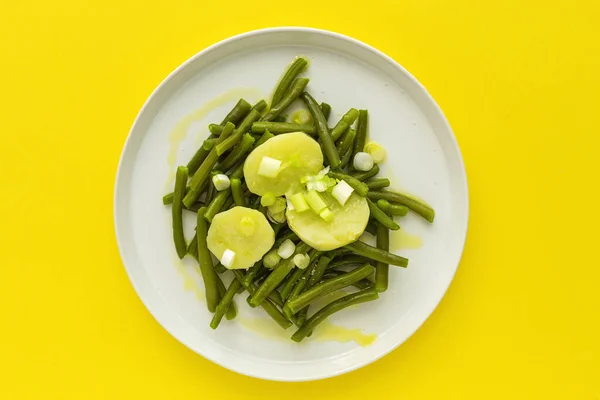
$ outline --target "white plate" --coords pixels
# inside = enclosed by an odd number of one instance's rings
[[[181,342],[199,354],[225,367],[243,374],[273,380],[298,381],[318,379],[338,375],[368,364],[394,349],[412,335],[432,312],[447,290],[459,263],[466,235],[468,216],[468,195],[466,177],[460,151],[444,115],[422,85],[395,61],[369,46],[350,38],[329,32],[302,28],[276,28],[246,33],[221,42],[197,54],[172,73],[152,94],[137,117],[123,150],[115,186],[115,226],[120,252],[131,281],[145,305],[160,324]],[[309,90],[317,99],[333,105],[331,124],[351,107],[368,109],[370,114],[370,135],[388,150],[389,156],[382,175],[391,175],[396,186],[425,198],[437,211],[433,226],[413,214],[400,221],[405,232],[419,236],[423,242],[422,249],[397,251],[410,259],[409,269],[392,268],[389,289],[378,300],[349,309],[332,317],[333,324],[377,334],[376,342],[365,348],[353,342],[328,341],[322,330],[298,345],[287,339],[295,329],[282,331],[259,310],[247,308],[244,295],[236,297],[241,317],[232,323],[224,320],[216,332],[209,328],[210,315],[203,300],[203,288],[196,266],[190,260],[178,261],[172,243],[170,208],[162,206],[161,197],[171,189],[174,167],[187,163],[202,139],[208,135],[207,123],[219,122],[241,95],[251,102],[263,98],[268,99],[284,69],[297,54],[307,55],[311,61],[307,74],[310,79]],[[193,221],[187,223],[188,239],[192,237]]]

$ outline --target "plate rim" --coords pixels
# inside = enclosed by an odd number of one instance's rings
[[[141,302],[159,325],[182,344],[200,356],[222,367],[243,375],[261,379],[294,382],[318,380],[341,375],[359,369],[380,359],[399,347],[417,332],[438,307],[453,281],[464,254],[469,224],[469,216],[470,206],[468,182],[463,156],[454,133],[446,117],[441,108],[424,86],[410,72],[394,59],[371,45],[349,36],[339,33],[322,29],[297,26],[284,26],[253,30],[231,36],[215,43],[201,50],[186,60],[178,66],[163,79],[150,94],[137,114],[127,136],[120,155],[115,179],[113,203],[113,221],[119,254],[129,280]],[[322,374],[317,373],[310,376],[284,377],[279,375],[275,376],[266,376],[239,368],[231,363],[226,363],[204,354],[162,323],[145,297],[133,276],[132,267],[127,265],[124,256],[123,240],[120,233],[118,206],[119,185],[125,162],[125,155],[132,144],[132,136],[141,118],[146,112],[153,100],[164,87],[185,68],[201,57],[217,48],[248,37],[282,32],[293,33],[309,33],[327,36],[337,39],[347,41],[366,50],[383,59],[392,65],[418,86],[425,98],[431,105],[450,135],[451,143],[457,155],[460,168],[460,178],[464,185],[464,210],[465,220],[464,229],[461,233],[461,246],[458,259],[444,290],[434,303],[431,309],[409,334],[404,337],[398,337],[393,340],[391,346],[364,361],[357,362],[350,366]]]

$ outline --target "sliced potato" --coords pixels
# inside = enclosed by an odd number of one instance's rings
[[[369,208],[366,200],[354,192],[343,207],[329,193],[320,193],[323,199],[334,216],[332,222],[327,222],[311,209],[301,212],[287,210],[287,218],[289,227],[294,231],[303,242],[320,251],[327,251],[335,249],[356,241],[364,231],[368,222],[370,214]]]
[[[267,192],[271,192],[278,196],[299,191],[302,186],[300,179],[305,176],[315,174],[322,169],[323,161],[323,156],[318,142],[302,132],[294,132],[275,136],[253,150],[246,159],[244,166],[244,176],[249,190],[258,195],[262,195]],[[278,175],[272,178],[259,175],[258,171],[263,157],[269,157],[282,162]]]
[[[207,243],[209,250],[220,260],[226,249],[234,251],[235,257],[229,269],[247,269],[262,258],[265,253],[270,250],[274,243],[274,231],[263,214],[259,211],[244,207],[236,207],[218,214],[214,217],[207,236]]]

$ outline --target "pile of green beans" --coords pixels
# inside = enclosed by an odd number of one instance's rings
[[[207,308],[213,315],[209,326],[215,330],[225,317],[229,321],[238,315],[234,296],[248,291],[247,300],[249,307],[261,309],[285,330],[295,324],[297,329],[290,339],[299,342],[311,335],[316,326],[332,314],[353,305],[374,300],[388,288],[390,266],[408,267],[408,260],[389,251],[390,231],[401,229],[394,217],[405,216],[410,210],[432,223],[435,215],[433,208],[416,197],[388,189],[391,184],[389,179],[378,176],[380,168],[376,163],[370,171],[356,171],[351,163],[356,153],[364,151],[367,142],[369,114],[367,110],[351,108],[330,129],[328,121],[333,109],[329,104],[317,101],[308,91],[309,78],[298,77],[307,68],[308,60],[298,56],[289,66],[276,87],[270,105],[263,99],[252,105],[241,98],[220,123],[209,123],[210,134],[185,166],[176,169],[174,191],[162,197],[163,205],[172,205],[173,238],[177,255],[182,260],[186,254],[195,259],[204,282]],[[251,151],[276,135],[302,131],[319,141],[326,164],[330,167],[329,177],[338,181],[343,180],[351,186],[356,194],[365,198],[370,209],[370,220],[365,230],[376,238],[376,247],[359,240],[338,249],[322,252],[312,248],[284,223],[271,222],[275,235],[270,262],[265,258],[247,270],[229,270],[220,263],[215,263],[207,247],[207,233],[214,216],[235,206],[253,208],[265,212],[259,197],[248,190],[243,173],[244,162]],[[301,100],[312,117],[311,123],[301,124],[289,122],[286,112],[296,100]],[[195,234],[188,243],[184,234],[184,210],[197,213]],[[309,308],[315,307],[315,301],[340,290],[346,294],[309,315]],[[296,245],[294,255],[277,261],[276,251],[288,239]],[[213,185],[212,176],[225,173],[230,179],[230,187],[219,192]],[[308,267],[301,269],[293,263],[296,254],[309,256]]]

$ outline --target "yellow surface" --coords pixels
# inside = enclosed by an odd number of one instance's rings
[[[302,1],[300,6],[272,0],[250,1],[2,1],[0,5],[1,155],[0,356],[0,399],[218,398],[355,399],[379,398],[426,399],[598,399],[600,395],[600,268],[598,261],[598,212],[600,52],[599,5],[596,1],[557,1],[373,0],[351,7],[349,1]],[[320,382],[291,385],[259,381],[229,372],[192,353],[159,326],[137,298],[121,264],[113,232],[112,214],[113,186],[119,155],[132,121],[148,95],[169,72],[203,47],[237,33],[269,25],[304,24],[346,33],[382,49],[409,69],[429,90],[441,105],[454,129],[465,158],[471,193],[471,218],[465,254],[453,284],[437,311],[407,343],[375,364],[344,376]]]

